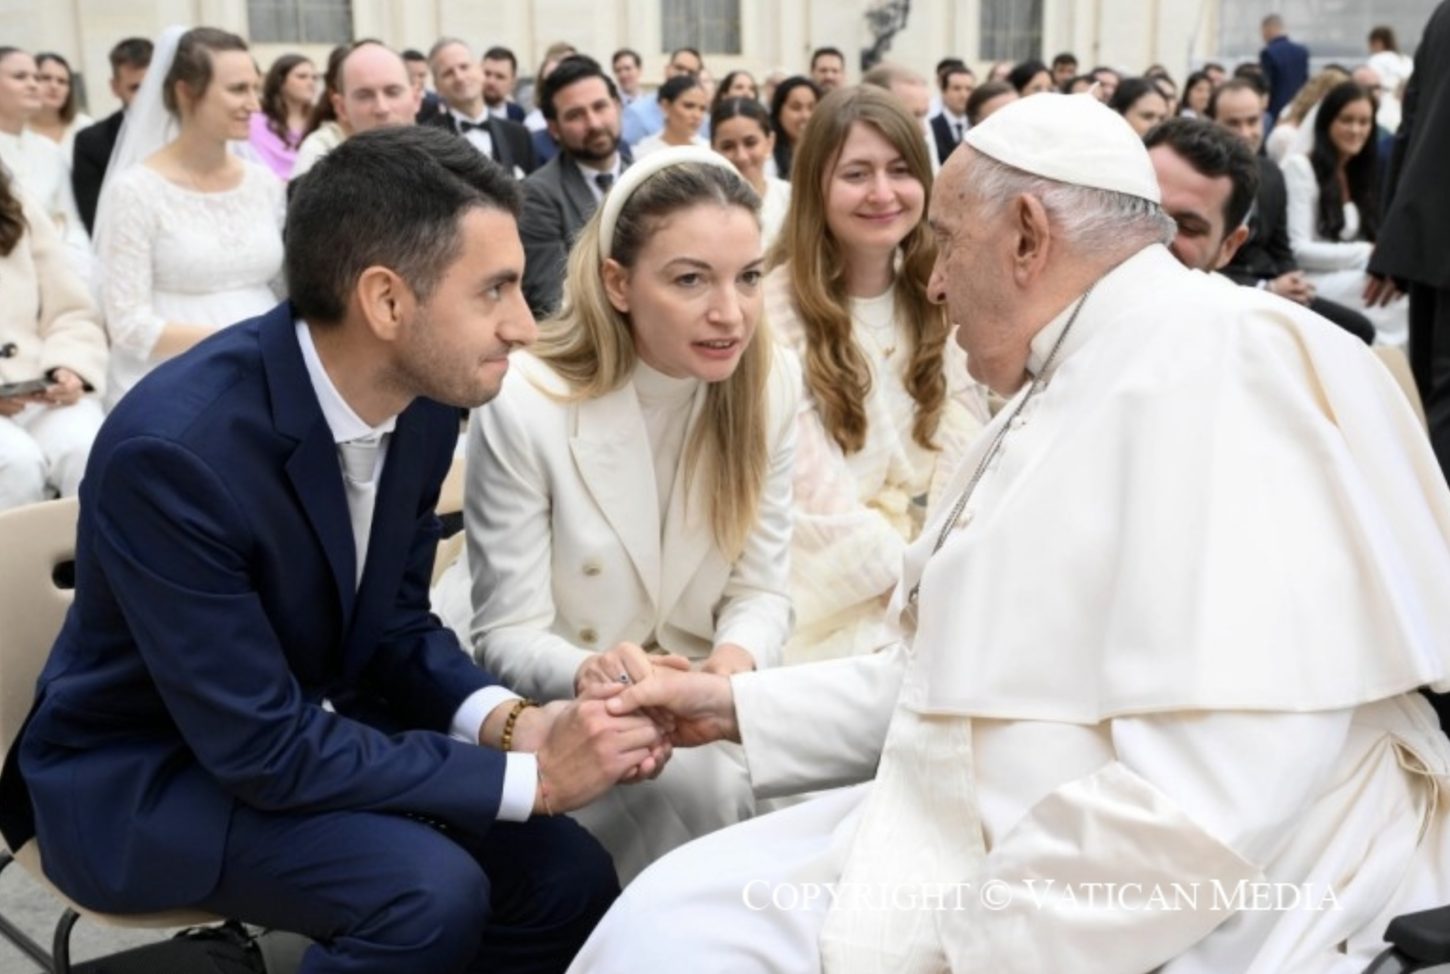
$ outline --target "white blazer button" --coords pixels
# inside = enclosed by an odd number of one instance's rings
[[[585,562],[582,567],[583,575],[591,577],[601,575],[602,569],[601,564],[596,560],[591,559]]]
[[[579,635],[580,640],[587,644],[593,644],[597,639],[597,633],[595,629],[591,627],[586,627],[580,630]]]
[[[956,529],[962,529],[968,526],[974,518],[974,511],[969,508],[963,510],[956,520],[955,525]]]

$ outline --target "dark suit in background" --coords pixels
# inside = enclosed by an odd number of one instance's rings
[[[1221,273],[1243,285],[1257,286],[1299,269],[1295,261],[1287,231],[1287,194],[1283,175],[1277,164],[1266,156],[1256,156],[1260,176],[1258,194],[1249,219],[1250,235]],[[1366,316],[1348,307],[1317,297],[1309,303],[1309,308],[1369,344],[1375,337],[1375,328]]]
[[[505,103],[507,120],[512,121],[519,124],[523,124],[527,114],[520,104],[510,100]]]
[[[94,910],[140,912],[191,906],[332,942],[328,972],[453,971],[484,949],[494,970],[562,970],[616,890],[608,857],[592,838],[563,818],[495,823],[506,763],[503,752],[450,738],[449,725],[462,700],[497,681],[476,667],[429,609],[428,592],[439,527],[433,510],[457,442],[457,410],[418,398],[397,417],[380,479],[364,569],[358,585],[355,546],[336,444],[303,360],[290,304],[234,326],[153,371],[110,415],[97,438],[81,489],[74,602],[39,682],[34,707],[0,777],[0,826],[11,849],[37,835],[47,875],[69,896]],[[405,959],[378,945],[416,945]]]
[[[1442,0],[1431,16],[1415,56],[1415,69],[1408,83],[1401,122],[1391,159],[1387,212],[1369,267],[1371,274],[1392,278],[1407,286],[1410,303],[1409,358],[1426,410],[1432,444],[1443,471],[1450,480],[1450,179],[1446,176],[1450,150],[1450,0]]]
[[[1270,88],[1270,98],[1267,110],[1269,116],[1276,121],[1281,111],[1308,80],[1309,52],[1305,46],[1292,41],[1284,34],[1269,42],[1261,51],[1260,64]]]
[[[542,318],[556,310],[560,304],[568,254],[575,238],[597,207],[596,199],[585,180],[595,178],[592,171],[585,172],[569,154],[561,152],[531,175],[523,184],[524,200],[518,228],[526,256],[523,290],[527,301],[536,318]],[[619,152],[625,153],[622,141]]]
[[[112,115],[78,132],[74,142],[72,169],[72,187],[79,213],[88,233],[93,234],[96,210],[104,177],[124,119],[124,110],[117,110]]]
[[[521,124],[489,116],[485,124],[492,143],[492,159],[512,175],[516,167],[526,175],[532,173],[538,166],[530,134]],[[450,112],[445,110],[424,123],[462,136],[459,119]]]
[[[937,114],[930,121],[934,133],[938,154],[938,162],[944,166],[949,156],[953,152],[960,142],[953,124],[945,114]]]

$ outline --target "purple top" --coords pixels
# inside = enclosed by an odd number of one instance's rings
[[[290,147],[269,128],[267,116],[260,111],[251,115],[249,143],[256,152],[259,160],[284,181],[290,179],[295,163],[297,152],[296,145]],[[294,131],[293,136],[300,144],[300,133]]]

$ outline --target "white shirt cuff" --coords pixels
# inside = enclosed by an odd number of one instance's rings
[[[498,821],[522,822],[530,820],[535,803],[538,780],[537,758],[533,753],[511,752],[506,755],[506,765],[499,807],[496,817]]]
[[[494,685],[477,690],[466,698],[455,713],[451,723],[450,734],[454,739],[467,743],[478,744],[483,723],[489,714],[498,706],[506,701],[519,699],[519,695],[501,685]]]

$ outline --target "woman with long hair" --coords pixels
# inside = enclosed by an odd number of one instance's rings
[[[664,149],[627,169],[583,231],[570,256],[562,310],[546,323],[532,353],[515,353],[498,398],[473,413],[468,434],[465,503],[467,558],[450,568],[438,585],[433,605],[471,644],[478,662],[522,695],[541,701],[574,698],[603,685],[647,679],[655,666],[730,674],[778,665],[791,620],[786,571],[791,531],[790,491],[800,366],[773,342],[762,314],[763,265],[756,195],[726,160],[705,148]],[[623,882],[670,848],[753,814],[754,800],[738,746],[717,744],[677,753],[655,781],[616,789],[573,815],[610,850]],[[471,570],[471,625],[459,621],[459,593],[468,591]]]
[[[773,168],[767,174],[787,181],[791,180],[794,148],[821,96],[820,88],[808,78],[798,75],[787,78],[778,84],[771,99],[770,112],[771,125],[775,135],[775,145],[772,155]]]
[[[56,143],[32,129],[29,124],[42,111],[43,100],[36,61],[27,51],[0,45],[0,165],[8,169],[12,180],[12,191],[24,193],[41,206],[61,236],[72,268],[84,278],[90,275],[90,243],[76,206],[65,155]]]
[[[297,155],[317,99],[317,72],[311,60],[300,54],[284,54],[273,62],[264,79],[259,111],[251,117],[249,141],[262,161],[283,181],[291,178]]]
[[[39,389],[0,395],[0,510],[43,500],[52,492],[71,497],[77,492],[91,444],[102,422],[102,412],[94,392],[104,387],[108,344],[87,288],[66,259],[62,242],[44,211],[13,190],[8,172],[0,165],[0,349],[0,387],[20,383],[39,383]]]
[[[690,75],[677,75],[667,80],[659,89],[657,96],[664,122],[662,130],[640,140],[633,148],[633,157],[638,160],[664,148],[686,146],[706,147],[709,143],[698,133],[708,110],[709,102],[704,88],[696,76]]]
[[[1184,84],[1182,100],[1177,113],[1182,116],[1200,118],[1206,117],[1208,106],[1215,88],[1212,78],[1207,72],[1200,70],[1190,74]]]
[[[1408,337],[1408,302],[1400,298],[1385,306],[1369,307],[1364,299],[1368,265],[1382,217],[1378,155],[1374,140],[1376,104],[1371,93],[1354,81],[1346,81],[1328,91],[1313,117],[1313,145],[1308,154],[1290,155],[1282,165],[1288,199],[1288,233],[1295,260],[1314,286],[1318,297],[1346,305],[1367,315],[1376,328],[1378,343],[1404,346]]]
[[[251,115],[257,111],[256,69],[243,39],[212,27],[187,29],[170,28],[158,43],[152,65],[131,107],[102,190],[95,227],[101,298],[112,346],[108,401],[114,402],[159,362],[183,352],[218,329],[266,311],[277,302],[273,284],[281,277],[284,187],[269,169],[228,152],[228,142],[247,140]]]
[[[760,93],[756,81],[749,71],[739,69],[728,72],[720,82],[712,99],[710,109],[712,114],[726,99],[743,98],[758,101]]]
[[[1055,86],[1050,69],[1042,61],[1028,60],[1016,64],[1011,70],[1006,79],[1022,98],[1035,94],[1055,91]]]
[[[751,98],[735,97],[718,102],[711,116],[711,147],[729,160],[760,197],[762,237],[765,250],[769,251],[778,236],[788,210],[791,188],[789,182],[767,174],[767,168],[772,156],[775,139],[767,112],[759,102]]]
[[[353,48],[349,45],[337,45],[330,51],[323,79],[322,91],[311,110],[300,139],[290,176],[295,179],[307,173],[317,161],[344,141],[349,134],[336,111],[333,95],[339,93],[341,65]]]
[[[767,314],[781,340],[802,358],[806,397],[798,433],[794,502],[796,521],[791,567],[797,629],[786,655],[792,661],[848,655],[878,648],[884,607],[896,580],[903,550],[921,529],[927,503],[949,473],[950,459],[972,438],[986,416],[980,388],[967,377],[963,353],[950,339],[945,310],[929,301],[926,290],[936,249],[924,216],[932,172],[920,126],[889,92],[866,86],[837,90],[824,99],[800,140],[788,219],[771,256],[772,268],[765,285]]]
[[[41,109],[28,123],[32,130],[50,139],[60,146],[68,164],[72,161],[74,138],[78,131],[94,123],[94,118],[79,110],[70,67],[64,56],[51,52],[42,52],[35,57],[41,94]]]
[[[1155,80],[1144,77],[1129,77],[1120,82],[1107,106],[1122,116],[1140,137],[1145,136],[1149,130],[1169,116],[1169,101]]]
[[[1301,153],[1307,154],[1312,145],[1314,124],[1313,113],[1330,90],[1351,79],[1344,71],[1334,67],[1327,67],[1308,81],[1280,113],[1266,139],[1264,147],[1265,154],[1282,166],[1289,155]]]

